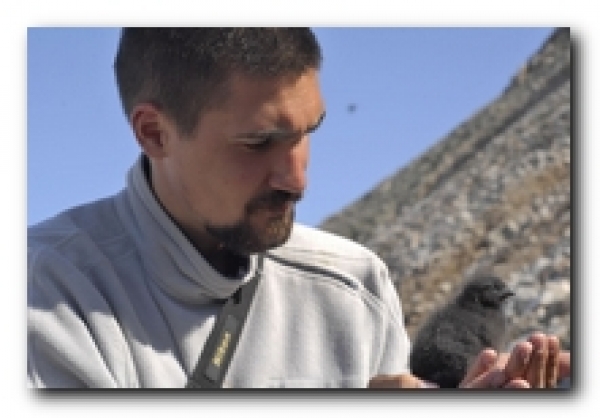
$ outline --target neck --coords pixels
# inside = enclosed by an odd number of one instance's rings
[[[249,263],[248,257],[244,257],[234,253],[224,248],[222,249],[218,249],[209,254],[205,252],[199,251],[202,255],[213,268],[225,277],[237,278],[241,268],[247,268]]]
[[[187,228],[171,218],[181,231],[192,244],[194,247],[211,266],[214,269],[224,276],[233,278],[237,277],[241,268],[248,268],[249,258],[232,251],[210,236],[205,230],[200,233],[196,232],[193,228]]]

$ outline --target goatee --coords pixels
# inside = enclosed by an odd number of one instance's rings
[[[248,255],[256,253],[260,253],[283,244],[288,240],[292,230],[295,213],[293,204],[301,199],[302,195],[276,190],[254,199],[248,203],[245,209],[245,215],[241,221],[233,225],[221,226],[207,225],[206,229],[221,245],[231,251],[240,255]],[[264,221],[265,225],[256,225],[252,222],[254,217],[260,218],[265,213],[273,212],[274,216],[268,216]]]

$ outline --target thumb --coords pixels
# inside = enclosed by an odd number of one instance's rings
[[[476,358],[467,371],[464,377],[459,386],[460,387],[468,387],[475,379],[491,370],[495,364],[498,358],[498,354],[495,350],[489,349],[484,349]]]

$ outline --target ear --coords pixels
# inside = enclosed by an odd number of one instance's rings
[[[135,106],[132,111],[130,117],[130,122],[137,140],[146,155],[152,158],[161,158],[167,155],[168,146],[168,142],[174,132],[173,125],[163,112],[154,105],[150,103],[142,103]]]

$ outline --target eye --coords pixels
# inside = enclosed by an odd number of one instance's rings
[[[273,141],[274,140],[268,139],[264,139],[266,140],[247,142],[243,143],[243,146],[248,149],[254,151],[262,151],[267,149],[272,145]]]
[[[266,150],[271,147],[274,142],[274,137],[267,135],[263,135],[265,136],[243,138],[239,140],[240,145],[245,148],[252,151],[262,151]]]

